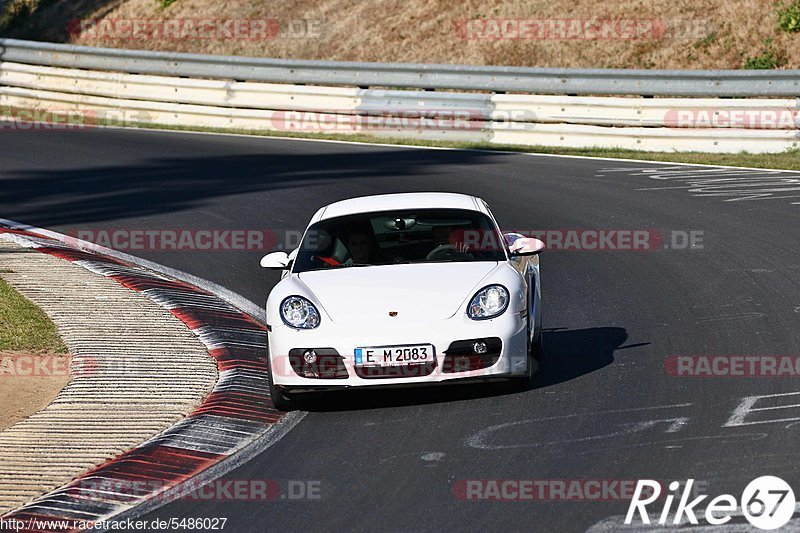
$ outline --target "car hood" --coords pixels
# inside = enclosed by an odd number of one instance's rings
[[[447,319],[456,314],[470,297],[478,290],[481,283],[498,264],[497,262],[465,262],[354,267],[301,273],[298,277],[314,295],[334,322],[374,323],[379,322],[408,323]],[[389,312],[396,312],[397,316],[391,317]]]

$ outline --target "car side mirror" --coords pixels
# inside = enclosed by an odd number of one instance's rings
[[[282,251],[277,251],[265,255],[260,261],[260,267],[273,270],[285,270],[290,268],[291,260],[288,254]]]
[[[540,254],[544,250],[546,246],[544,242],[536,238],[530,237],[517,237],[509,245],[510,256],[514,257],[531,256]]]

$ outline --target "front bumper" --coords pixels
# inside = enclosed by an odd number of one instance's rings
[[[496,319],[475,321],[461,314],[436,323],[394,323],[388,318],[382,323],[366,323],[362,326],[347,326],[326,321],[314,330],[296,330],[283,324],[273,325],[269,338],[270,366],[272,370],[274,385],[285,387],[316,389],[329,389],[366,386],[388,386],[440,382],[488,377],[508,377],[524,375],[528,371],[527,342],[527,316],[508,312]],[[362,367],[356,368],[354,364],[355,348],[373,346],[429,344],[434,345],[436,362],[430,368],[415,368],[409,372],[398,372],[399,377],[386,376],[366,377]],[[445,366],[446,352],[456,340],[499,338],[502,344],[499,357],[493,365],[476,370],[454,371],[451,361]],[[340,357],[341,366],[327,378],[304,377],[298,374],[296,360],[293,368],[289,353],[296,354],[298,349],[334,350]]]

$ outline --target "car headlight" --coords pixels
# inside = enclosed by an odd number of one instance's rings
[[[317,327],[320,322],[320,314],[314,305],[306,298],[299,296],[289,296],[282,301],[280,308],[281,317],[285,324],[291,327],[299,329],[312,329]]]
[[[468,317],[474,320],[480,320],[494,318],[504,313],[508,306],[510,298],[508,290],[501,285],[490,285],[483,288],[476,293],[472,299],[467,309]]]

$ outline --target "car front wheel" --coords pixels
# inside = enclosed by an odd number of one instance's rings
[[[542,357],[543,350],[541,333],[536,341],[532,342],[531,337],[530,321],[529,319],[527,331],[527,351],[526,355],[527,359],[527,369],[525,374],[515,380],[517,387],[522,390],[526,390],[531,388],[533,384],[534,375],[538,367]]]
[[[281,388],[275,385],[272,378],[272,370],[270,367],[268,375],[268,381],[270,397],[273,405],[278,411],[288,412],[295,409],[294,403]]]

